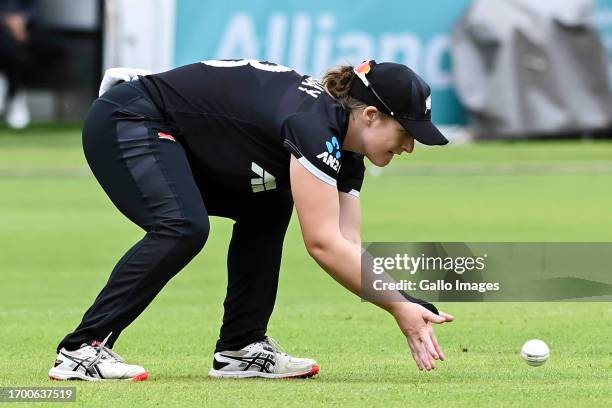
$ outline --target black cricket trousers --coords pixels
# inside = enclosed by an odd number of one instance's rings
[[[276,297],[283,242],[293,205],[290,191],[270,191],[246,194],[233,192],[228,186],[210,184],[196,162],[180,142],[158,137],[160,132],[170,132],[163,124],[162,115],[147,97],[140,82],[134,81],[116,86],[93,103],[83,128],[83,144],[85,156],[94,175],[115,206],[129,219],[145,230],[145,236],[124,254],[115,266],[108,281],[84,316],[76,329],[65,337],[56,349],[76,350],[83,343],[102,339],[112,332],[107,344],[111,347],[124,329],[137,318],[171,278],[177,274],[203,248],[209,233],[209,215],[231,218],[235,221],[227,258],[228,282],[223,321],[215,351],[239,349],[253,342],[263,340]]]

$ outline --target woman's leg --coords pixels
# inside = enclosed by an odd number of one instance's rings
[[[147,233],[117,263],[107,283],[83,317],[82,321],[74,331],[66,336],[58,346],[58,350],[63,347],[69,350],[79,348],[82,343],[106,337],[109,333],[113,333],[107,344],[111,347],[124,328],[136,319],[168,281],[186,265],[202,248],[208,236],[209,226],[208,215],[199,190],[194,181],[184,150],[179,143],[158,137],[155,122],[144,122],[138,116],[130,117],[117,113],[122,107],[117,101],[130,98],[135,90],[126,84],[117,86],[110,101],[95,101],[84,128],[83,137],[85,155],[95,176],[116,207],[131,220],[143,228]],[[138,104],[147,103],[140,98]]]
[[[6,74],[7,80],[7,99],[10,100],[15,95],[16,91],[24,86],[24,78],[27,59],[27,49],[26,44],[18,41],[15,38],[5,25],[0,20],[0,70]]]
[[[267,325],[275,303],[284,237],[292,213],[293,203],[290,191],[271,191],[254,194],[239,201],[241,209],[237,216],[228,252],[228,282],[227,293],[224,305],[224,317],[215,351],[237,350],[251,343],[263,340],[266,334]]]

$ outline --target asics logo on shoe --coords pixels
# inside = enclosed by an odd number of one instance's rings
[[[332,136],[330,140],[325,142],[326,150],[315,157],[320,159],[327,165],[337,172],[339,171],[340,163],[340,159],[342,155],[340,148],[340,144],[336,136]]]
[[[90,367],[89,363],[94,360],[94,357],[80,358],[62,353],[59,354],[66,359],[72,363],[68,363],[72,372],[79,372],[83,374],[87,377],[104,379],[98,369],[95,365]],[[55,367],[56,367],[64,362],[58,359],[56,361]]]
[[[246,356],[231,355],[224,353],[220,353],[221,357],[232,360],[237,363],[238,368],[244,371],[256,370],[262,372],[270,373],[276,364],[274,355],[267,353],[257,353],[251,356],[245,355]],[[221,368],[230,364],[222,362],[215,359],[214,365],[218,366]]]

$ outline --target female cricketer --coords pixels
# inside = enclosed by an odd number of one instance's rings
[[[94,175],[117,209],[146,232],[143,238],[127,251],[114,268],[109,279],[76,329],[61,340],[49,377],[60,380],[146,380],[149,374],[143,367],[126,363],[112,348],[122,331],[141,314],[165,285],[204,247],[209,233],[209,214],[235,220],[228,250],[228,283],[223,320],[209,375],[215,377],[310,377],[319,373],[319,365],[312,359],[291,357],[265,332],[276,298],[283,240],[295,204],[306,249],[321,267],[347,289],[359,296],[361,290],[360,191],[364,176],[364,157],[377,166],[386,166],[396,154],[413,151],[415,140],[427,145],[442,145],[448,142],[431,121],[430,87],[406,65],[368,61],[356,67],[342,66],[329,70],[320,81],[271,62],[251,60],[208,60],[153,75],[140,76],[112,87],[94,102],[83,127],[83,152]],[[428,303],[381,301],[375,304],[393,315],[406,339],[419,370],[435,369],[435,360],[445,359],[431,325],[454,320]]]

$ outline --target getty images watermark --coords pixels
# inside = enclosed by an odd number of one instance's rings
[[[389,243],[364,243],[362,254],[362,299],[369,301],[400,301],[406,299],[406,295],[429,301],[603,301],[612,300],[612,244],[603,243]]]
[[[430,271],[451,271],[458,275],[462,275],[466,272],[485,271],[487,254],[477,257],[464,256],[456,257],[426,256],[422,254],[415,256],[404,253],[397,254],[393,257],[376,257],[372,259],[372,272],[376,275],[382,275],[392,271],[402,271],[412,276],[419,272]],[[437,290],[477,291],[482,293],[488,291],[497,291],[501,288],[499,282],[465,282],[457,278],[451,281],[440,279],[433,281],[429,279],[412,280],[402,279],[396,282],[377,279],[372,282],[374,290],[396,290],[415,291],[420,290],[424,291]]]

